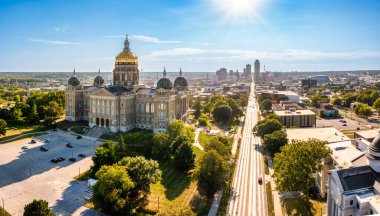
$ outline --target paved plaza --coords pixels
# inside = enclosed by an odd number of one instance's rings
[[[61,215],[95,215],[94,211],[81,207],[85,204],[88,193],[88,188],[86,182],[74,181],[73,177],[89,169],[92,164],[91,156],[95,148],[99,143],[83,139],[76,139],[76,137],[65,132],[55,132],[51,131],[48,135],[39,136],[34,138],[38,143],[30,144],[31,138],[19,140],[5,144],[0,144],[0,198],[4,199],[5,209],[12,215],[22,215],[24,206],[35,199],[42,199],[47,200],[54,213]],[[52,163],[50,160],[58,157],[63,157],[67,160],[57,163]],[[68,160],[73,155],[77,160],[75,163]],[[47,147],[48,151],[40,151],[41,146]],[[75,147],[71,148],[66,147],[66,143],[70,143]],[[86,154],[84,158],[77,156],[81,153]],[[26,145],[29,149],[21,149]],[[48,138],[51,142],[45,142]],[[77,212],[80,208],[81,213]]]

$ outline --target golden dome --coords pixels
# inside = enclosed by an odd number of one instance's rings
[[[124,43],[124,47],[123,51],[119,53],[116,57],[115,63],[132,63],[137,64],[138,62],[138,58],[134,53],[130,51],[128,37],[127,35]]]
[[[129,51],[123,51],[116,56],[116,58],[115,62],[118,63],[138,63],[138,57],[132,52],[128,50]]]

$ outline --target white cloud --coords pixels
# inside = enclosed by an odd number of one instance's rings
[[[173,40],[162,40],[156,37],[152,37],[143,35],[130,35],[129,37],[130,39],[140,41],[149,43],[164,44],[184,44],[203,45],[210,45],[209,43],[195,42],[188,42]],[[125,36],[123,35],[112,35],[110,36],[106,36],[104,37],[111,38],[125,38]]]
[[[64,32],[70,29],[71,29],[71,27],[66,25],[64,26],[57,26],[53,28],[55,32]]]
[[[33,38],[27,38],[25,39],[32,42],[45,43],[43,44],[59,45],[81,45],[81,43],[77,42],[66,41],[52,40],[48,40]]]
[[[164,57],[173,56],[177,56],[198,57],[205,60],[210,59],[240,59],[242,60],[247,59],[258,58],[262,59],[283,60],[302,60],[325,59],[345,59],[368,58],[374,58],[380,57],[380,52],[366,51],[331,52],[316,51],[298,50],[288,50],[280,52],[263,51],[241,50],[215,49],[206,49],[184,48],[175,48],[166,50],[154,51],[143,57],[149,59],[154,59]]]

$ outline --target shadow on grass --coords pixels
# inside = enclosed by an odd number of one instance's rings
[[[190,202],[191,209],[197,214],[195,215],[207,215],[210,209],[212,202],[212,200],[209,200],[206,198],[198,194],[194,196]]]
[[[159,164],[159,168],[161,169],[162,173],[162,178],[161,183],[165,188],[165,195],[168,200],[173,200],[177,197],[181,195],[185,189],[189,187],[191,180],[191,178],[189,174],[179,171],[175,168],[173,163],[170,161],[160,161]]]
[[[313,200],[305,197],[301,197],[299,198],[289,199],[281,201],[283,207],[285,211],[288,215],[297,216],[308,216],[319,215],[321,210],[314,208],[317,206],[313,205],[312,201],[316,201],[318,200]]]

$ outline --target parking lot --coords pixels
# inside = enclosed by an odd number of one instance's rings
[[[54,213],[61,215],[68,215],[76,212],[85,203],[85,199],[88,194],[88,189],[85,182],[74,181],[73,177],[89,169],[92,163],[91,157],[95,147],[99,144],[92,141],[77,138],[64,132],[48,132],[50,134],[34,138],[35,144],[30,143],[31,139],[25,139],[5,144],[0,144],[0,198],[4,199],[5,209],[12,215],[22,215],[24,206],[34,199],[42,199],[47,200]],[[58,157],[65,157],[64,161],[53,164],[50,160]],[[48,151],[40,151],[41,146],[48,148]],[[72,156],[76,158],[76,162],[68,161]],[[66,147],[66,143],[71,143],[73,148]],[[77,157],[81,153],[85,154],[85,157]],[[26,145],[29,149],[21,149]],[[48,138],[51,142],[45,142]]]
[[[355,130],[359,127],[362,129],[366,128],[365,126],[349,119],[345,118],[329,119],[325,119],[319,118],[316,123],[317,125],[315,126],[320,127],[335,127],[337,130],[342,131],[351,130]],[[344,121],[346,122],[341,122]]]

